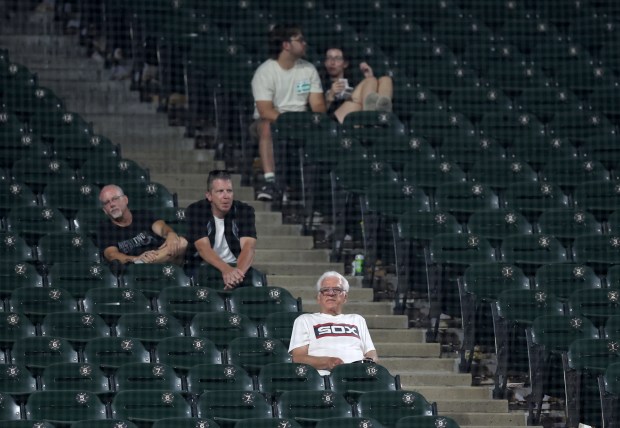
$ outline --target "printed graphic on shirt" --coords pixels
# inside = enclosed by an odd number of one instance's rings
[[[126,254],[130,253],[132,249],[144,246],[150,246],[154,241],[154,237],[146,233],[143,232],[132,238],[118,243],[118,247],[119,251]]]
[[[304,94],[309,93],[311,88],[311,84],[309,80],[302,80],[296,83],[296,93],[299,94]]]
[[[337,323],[330,323],[326,324],[318,324],[313,326],[315,337],[318,339],[325,337],[333,337],[340,336],[353,337],[360,338],[358,327],[354,325],[349,324]]]

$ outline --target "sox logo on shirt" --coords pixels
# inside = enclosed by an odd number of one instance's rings
[[[318,324],[313,326],[314,330],[315,336],[318,339],[325,337],[345,336],[352,337],[360,338],[358,327],[354,325],[349,324],[337,323],[330,323],[326,324]]]

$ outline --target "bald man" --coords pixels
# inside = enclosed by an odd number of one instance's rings
[[[178,236],[170,226],[160,219],[156,219],[153,213],[147,210],[136,210],[132,212],[128,207],[129,199],[118,185],[106,185],[100,192],[99,199],[104,212],[110,220],[100,223],[98,234],[98,244],[106,260],[111,261],[117,260],[122,263],[168,263],[183,264],[187,242],[185,238]]]

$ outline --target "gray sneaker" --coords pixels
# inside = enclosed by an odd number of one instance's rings
[[[257,193],[257,200],[262,201],[271,201],[273,200],[276,193],[275,184],[270,182],[266,182]]]

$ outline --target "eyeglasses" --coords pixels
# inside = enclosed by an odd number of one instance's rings
[[[326,57],[325,58],[325,62],[333,61],[336,62],[340,62],[344,60],[345,59],[341,56],[328,56]]]
[[[346,291],[340,288],[323,288],[319,290],[320,294],[325,296],[326,295],[331,295],[338,296],[345,292]]]
[[[117,195],[106,201],[103,201],[101,202],[103,206],[107,206],[111,204],[112,202],[116,202],[121,198],[125,196],[126,195]]]
[[[302,36],[297,37],[299,38],[293,39],[289,39],[290,42],[292,42],[296,41],[303,44],[306,43],[306,39]]]

